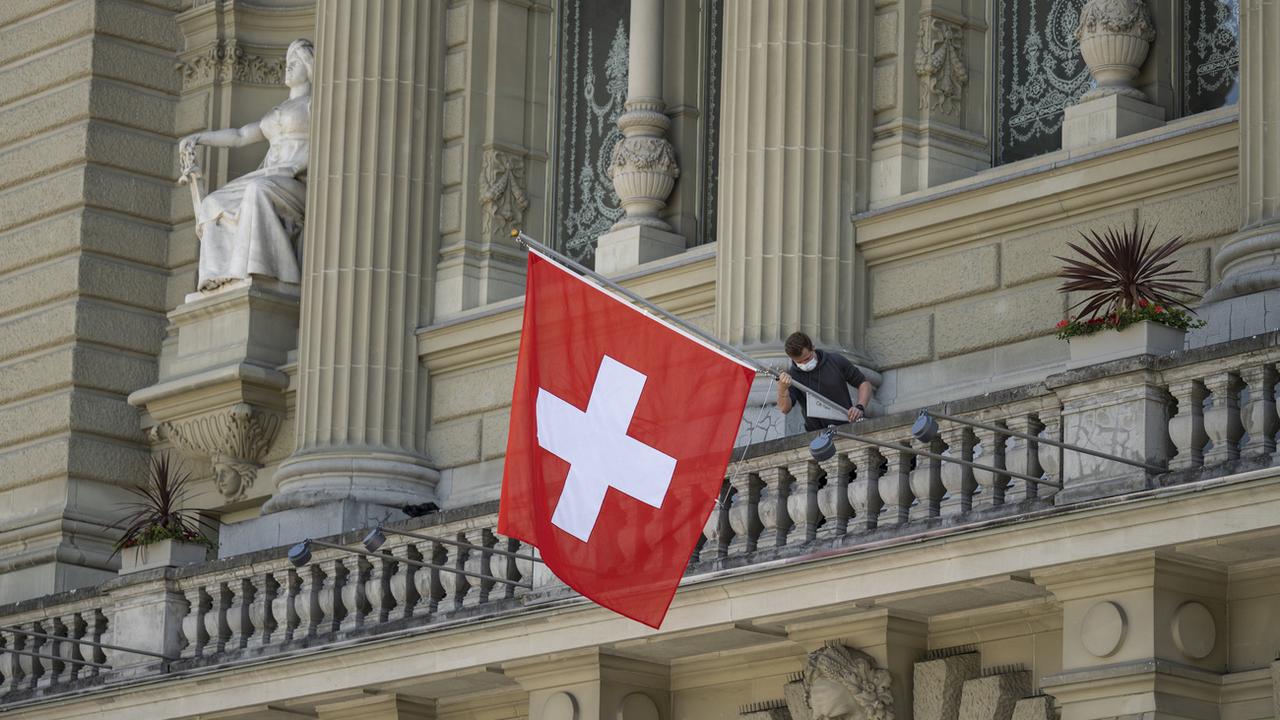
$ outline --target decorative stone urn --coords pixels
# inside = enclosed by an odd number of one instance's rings
[[[1164,355],[1184,349],[1186,332],[1154,321],[1144,321],[1130,326],[1121,331],[1105,330],[1088,335],[1074,337],[1069,340],[1070,357],[1068,368],[1075,368],[1143,354]]]
[[[1089,0],[1082,9],[1076,35],[1082,55],[1097,86],[1082,97],[1082,102],[1112,95],[1122,95],[1146,102],[1147,98],[1142,92],[1133,87],[1132,83],[1147,55],[1151,43],[1155,37],[1155,28],[1144,0]]]
[[[615,146],[608,172],[625,212],[624,216],[613,226],[614,230],[639,225],[651,227],[668,232],[672,228],[657,215],[665,206],[679,172],[673,147],[663,136],[670,125],[670,119],[662,112],[655,109],[638,108],[629,110],[618,118],[617,124],[625,137]]]

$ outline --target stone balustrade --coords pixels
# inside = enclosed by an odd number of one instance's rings
[[[1280,332],[1160,357],[1142,356],[1069,371],[1037,383],[947,404],[943,411],[998,427],[994,431],[940,421],[940,436],[925,447],[911,436],[914,411],[870,419],[850,428],[872,439],[973,461],[994,470],[975,469],[839,437],[831,459],[816,463],[807,452],[811,436],[784,438],[735,451],[719,502],[709,517],[688,575],[750,570],[757,563],[908,541],[989,523],[1028,521],[1060,509],[1169,485],[1204,481],[1276,464],[1279,423],[1276,406]],[[392,526],[484,547],[482,551],[391,534],[376,558],[315,546],[310,563],[294,568],[282,547],[187,567],[143,570],[94,587],[0,607],[0,625],[55,637],[51,639],[0,634],[0,646],[37,655],[0,653],[0,708],[34,698],[107,683],[251,660],[264,655],[405,632],[429,632],[432,625],[518,612],[531,606],[573,600],[574,594],[533,562],[489,551],[533,551],[496,533],[496,503],[490,502]],[[1159,473],[1087,456],[1006,434],[1001,429],[1092,447],[1168,468]],[[75,644],[57,638],[92,641],[155,653],[167,659]],[[408,565],[404,558],[465,570],[467,575]],[[329,540],[359,549],[360,532]],[[1041,477],[1052,484],[1030,483],[1001,472]]]

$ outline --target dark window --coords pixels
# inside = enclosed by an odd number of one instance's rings
[[[629,0],[562,0],[559,6],[558,99],[555,174],[555,246],[570,257],[593,266],[596,240],[623,215],[620,203],[607,172],[614,147],[622,136],[615,123],[623,111],[627,93]]]
[[[1239,95],[1239,0],[1183,0],[1183,32],[1182,65],[1183,115],[1189,115],[1236,103]]]
[[[1063,108],[1076,102],[1090,87],[1091,79],[1080,53],[1075,34],[1081,9],[1087,0],[997,0],[998,11],[996,33],[998,45],[997,60],[996,136],[994,159],[996,165],[1011,162],[1060,149]]]

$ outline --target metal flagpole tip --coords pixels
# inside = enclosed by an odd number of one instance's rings
[[[288,553],[288,559],[294,566],[300,568],[307,564],[311,559],[312,555],[311,550],[311,540],[307,539],[293,546]]]
[[[811,455],[814,460],[819,462],[827,460],[833,457],[836,451],[834,439],[834,432],[831,430],[826,430],[818,435],[810,444],[809,449]]]
[[[912,426],[911,431],[912,435],[918,440],[926,443],[931,442],[938,437],[939,431],[939,427],[935,419],[926,411],[922,410]]]
[[[387,538],[380,527],[374,527],[365,537],[361,542],[368,552],[375,552],[386,542]]]

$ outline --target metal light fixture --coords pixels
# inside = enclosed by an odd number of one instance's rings
[[[368,533],[362,541],[362,543],[366,550],[373,552],[377,551],[388,540],[380,527],[375,527]]]
[[[809,451],[814,460],[820,462],[828,460],[835,455],[836,449],[834,439],[834,431],[827,430],[820,433],[810,444]]]
[[[917,417],[911,428],[911,434],[918,440],[923,443],[930,443],[939,436],[940,429],[936,421],[929,415],[927,411],[921,411]]]

